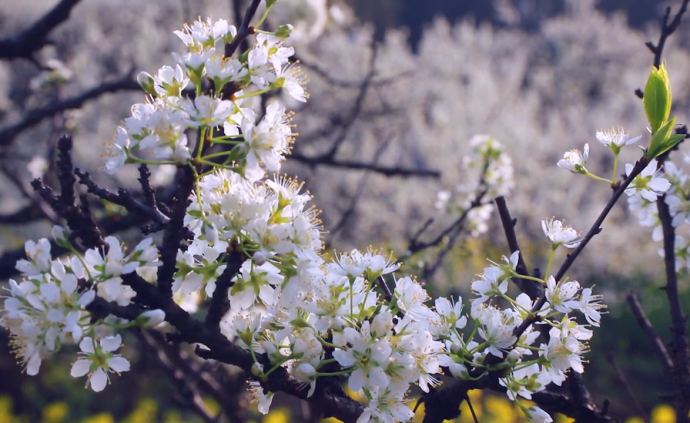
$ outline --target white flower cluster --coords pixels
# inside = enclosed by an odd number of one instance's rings
[[[158,252],[148,238],[139,243],[131,254],[125,255],[119,242],[113,237],[107,237],[105,251],[94,249],[87,250],[83,257],[75,255],[67,259],[51,260],[51,243],[45,237],[37,242],[27,241],[25,247],[28,260],[18,260],[16,268],[23,273],[23,279],[20,283],[10,280],[10,296],[4,300],[4,314],[0,323],[10,331],[15,352],[25,366],[28,374],[33,375],[38,373],[42,359],[59,350],[62,344],[80,343],[82,351],[102,355],[115,350],[114,344],[102,336],[113,327],[118,327],[118,323],[110,320],[91,321],[91,314],[85,309],[97,296],[107,301],[126,306],[135,294],[130,288],[122,284],[122,275],[158,265]],[[89,373],[92,388],[98,392],[105,387],[104,375],[108,370],[123,371],[130,369],[125,359],[112,361],[108,360],[94,361],[95,365],[88,368],[81,364],[71,372],[76,377]],[[57,226],[53,232],[58,242],[66,243],[66,232]]]
[[[278,171],[292,140],[292,135],[283,106],[277,103],[271,105],[259,124],[253,110],[242,107],[243,100],[281,87],[298,101],[307,101],[298,69],[288,65],[288,60],[294,53],[294,49],[282,46],[281,40],[289,34],[291,28],[287,26],[273,35],[260,33],[256,37],[256,43],[246,54],[238,58],[224,56],[224,45],[232,41],[237,34],[237,29],[222,19],[215,22],[200,20],[174,33],[185,43],[186,49],[183,53],[173,55],[177,63],[161,67],[155,76],[142,71],[137,78],[143,89],[149,94],[144,103],[134,104],[131,114],[117,130],[113,140],[106,145],[105,170],[109,173],[115,173],[127,162],[148,162],[133,154],[152,149],[154,160],[148,163],[185,164],[193,157],[185,131],[190,128],[200,130],[199,140],[195,147],[199,154],[196,158],[199,162],[206,158],[200,154],[205,142],[233,146],[224,163],[231,166],[233,161],[243,161],[247,167],[239,169],[250,179],[255,181],[264,177],[264,169],[273,172]],[[224,136],[213,134],[210,128],[223,127]],[[184,91],[190,84],[194,87],[194,97]],[[203,89],[212,83],[212,91]]]
[[[476,135],[469,141],[470,153],[463,158],[462,166],[465,174],[478,173],[476,181],[461,184],[456,187],[455,192],[447,191],[438,192],[436,209],[443,209],[452,216],[460,216],[467,212],[466,224],[472,235],[476,237],[488,230],[487,222],[493,210],[493,205],[489,203],[478,206],[472,208],[473,203],[484,193],[482,198],[491,199],[501,195],[508,195],[516,185],[513,176],[512,158],[505,152],[502,144],[490,136],[486,135]]]
[[[146,103],[134,105],[132,114],[118,130],[105,167],[114,172],[127,161],[146,162],[130,152],[152,149],[159,163],[206,165],[215,169],[202,175],[194,173],[195,189],[183,223],[195,233],[191,245],[178,251],[172,292],[179,296],[218,295],[217,282],[228,266],[230,253],[245,257],[227,291],[231,311],[221,320],[221,332],[254,356],[253,377],[263,382],[279,367],[303,384],[311,396],[320,378],[347,376],[348,388],[365,396],[367,404],[357,423],[408,421],[414,414],[405,401],[413,383],[427,393],[447,368],[458,379],[485,377],[499,369],[509,397],[520,404],[531,419],[552,421],[542,409],[521,405],[517,397],[529,398],[550,383],[561,385],[568,371],[583,372],[581,357],[593,332],[572,317],[574,310],[582,313],[590,325],[599,325],[600,298],[574,281],[558,281],[548,272],[558,246],[575,247],[580,235],[557,220],[542,222],[552,246],[545,280],[534,280],[546,285],[546,301],[542,309],[532,313],[533,303],[525,293],[514,299],[506,295],[509,277],[531,277],[516,272],[519,253],[489,267],[471,284],[476,297],[467,308],[460,299],[437,298],[431,308],[429,295],[420,283],[409,277],[393,277],[400,264],[371,249],[340,254],[328,262],[322,257],[322,229],[315,210],[307,206],[310,196],[300,192],[300,185],[291,179],[262,180],[266,171],[278,171],[292,135],[280,103],[269,104],[261,122],[256,122],[257,113],[240,105],[242,99],[280,86],[300,101],[306,100],[301,85],[284,66],[294,51],[281,45],[277,36],[259,32],[256,45],[239,58],[223,58],[223,46],[235,38],[236,30],[224,21],[199,21],[177,33],[189,50],[177,56],[178,65],[161,69],[156,77],[143,73],[138,79],[150,96]],[[98,392],[106,386],[109,373],[129,370],[128,360],[113,353],[122,345],[120,335],[111,335],[110,329],[136,325],[153,325],[165,319],[160,310],[150,310],[131,323],[90,315],[86,309],[98,297],[107,304],[130,305],[134,292],[122,282],[122,276],[135,271],[150,280],[158,263],[158,251],[147,238],[127,256],[114,236],[106,238],[103,250],[93,249],[64,261],[51,259],[49,241],[27,242],[27,259],[16,264],[26,280],[12,284],[11,296],[5,300],[3,323],[12,331],[14,343],[30,374],[36,374],[43,353],[56,350],[64,342],[79,343],[82,357],[73,364],[71,375],[78,377],[88,374],[91,387]],[[464,162],[465,168],[480,168],[478,189],[461,188],[456,208],[467,210],[483,191],[487,198],[508,193],[513,185],[511,161],[497,141],[484,135],[471,139],[472,154]],[[261,412],[267,412],[273,395],[258,388],[254,390]],[[190,151],[184,133],[190,127],[200,132],[195,155]],[[231,146],[230,150],[204,156],[204,143]],[[549,340],[537,346],[537,323],[549,328]],[[195,86],[195,100],[183,97],[183,91],[190,82]],[[58,230],[55,236],[60,245],[71,246],[65,232]],[[215,95],[204,94],[203,84],[212,79]],[[485,217],[470,217],[479,233]],[[234,88],[229,100],[222,96],[225,85]],[[214,137],[214,127],[223,127],[225,136]],[[395,286],[392,292],[386,287],[392,277]],[[500,308],[497,303],[507,301],[508,308]]]
[[[313,267],[308,279],[293,276],[293,281],[281,284],[293,271],[281,265],[282,254],[274,256],[261,266],[249,260],[243,265],[242,280],[250,283],[252,306],[247,313],[235,313],[227,327],[239,344],[259,354],[267,353],[273,367],[284,366],[293,377],[308,385],[311,395],[319,377],[347,374],[349,389],[361,393],[369,402],[358,423],[408,421],[414,413],[405,404],[406,394],[413,383],[425,391],[438,384],[442,368],[448,368],[453,376],[459,379],[475,377],[501,366],[507,373],[500,383],[507,388],[507,394],[514,401],[520,396],[528,399],[551,383],[562,384],[568,370],[583,372],[581,355],[588,350],[585,342],[593,335],[586,325],[579,325],[569,313],[580,311],[591,325],[599,326],[600,298],[574,281],[556,283],[552,275],[546,282],[546,304],[539,312],[541,324],[551,326],[549,343],[534,345],[539,333],[532,324],[517,338],[513,332],[530,314],[533,304],[526,294],[521,294],[514,300],[506,295],[508,279],[515,274],[518,251],[505,264],[488,267],[471,288],[477,296],[470,307],[464,307],[461,299],[436,298],[433,309],[425,305],[430,299],[425,289],[410,277],[397,277],[391,297],[387,299],[377,287],[384,275],[394,272],[399,266],[374,251],[361,252],[354,250],[325,265]],[[273,394],[254,389],[261,411],[267,411]],[[490,301],[494,298],[504,298],[512,306],[502,310]],[[273,371],[256,362],[255,375],[260,377]],[[231,301],[240,292],[230,293]],[[274,273],[265,269],[269,262]],[[470,322],[472,329],[462,331]]]

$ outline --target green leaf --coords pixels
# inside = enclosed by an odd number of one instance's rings
[[[649,159],[655,158],[672,147],[679,142],[675,135],[671,135],[676,123],[676,118],[674,117],[661,126],[652,137],[649,147],[644,156]],[[682,140],[683,135],[681,135]]]
[[[656,134],[657,130],[669,119],[672,100],[671,88],[666,70],[663,63],[659,68],[653,67],[645,86],[643,101],[645,112],[652,130],[652,135]]]
[[[681,141],[685,138],[685,134],[675,134],[668,138],[668,140],[664,143],[663,148],[658,152],[657,157],[662,154],[666,152],[674,147]]]

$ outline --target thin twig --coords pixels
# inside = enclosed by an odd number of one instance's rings
[[[165,227],[170,222],[170,218],[161,212],[155,204],[155,199],[153,205],[147,205],[135,199],[126,189],[122,188],[118,189],[118,193],[116,194],[106,189],[101,187],[91,179],[89,172],[83,172],[78,168],[73,171],[79,179],[79,183],[85,185],[90,193],[92,193],[102,199],[121,206],[130,212],[137,213],[148,217],[158,223],[161,227]]]
[[[606,356],[607,360],[611,366],[620,382],[625,387],[628,394],[634,403],[637,409],[638,414],[642,417],[644,423],[646,423],[650,420],[647,412],[642,406],[630,383],[624,373],[617,364],[617,363],[613,354],[611,351],[607,351]]]
[[[516,251],[520,251],[518,262],[515,270],[521,275],[530,276],[528,268],[525,262],[523,254],[519,247],[515,231],[515,227],[517,220],[512,218],[508,209],[506,201],[503,196],[499,196],[494,200],[502,223],[511,255]],[[513,282],[519,287],[521,291],[527,293],[532,300],[540,298],[543,292],[543,285],[537,282],[531,280],[514,277]]]
[[[58,26],[69,18],[72,10],[81,0],[62,0],[29,28],[16,37],[0,40],[0,59],[9,59],[24,58],[31,59],[34,53],[39,50],[48,43],[47,36]]]
[[[254,33],[254,28],[250,26],[250,24],[262,0],[252,0],[252,2],[246,11],[241,24],[236,35],[230,43],[226,44],[224,53],[226,57],[231,57],[239,47],[241,42],[247,38],[250,35]]]
[[[486,189],[482,190],[467,209],[452,223],[436,237],[430,241],[424,242],[411,241],[407,249],[406,256],[408,257],[425,249],[439,245],[445,237],[450,235],[463,226],[469,212],[473,209],[488,204],[482,202],[483,198],[486,194]]]
[[[332,144],[330,149],[322,157],[327,160],[333,160],[335,157],[342,143],[345,139],[352,128],[355,121],[360,114],[363,108],[365,99],[376,72],[376,59],[378,50],[375,38],[372,37],[371,44],[371,52],[369,64],[369,70],[360,87],[360,89],[352,107],[342,120],[342,129]]]
[[[361,81],[346,81],[337,79],[332,76],[325,70],[314,63],[307,61],[302,57],[295,55],[292,58],[302,66],[310,70],[324,80],[331,86],[335,86],[345,88],[357,88],[361,87],[362,83]],[[369,84],[373,87],[383,86],[394,83],[399,83],[402,78],[412,77],[413,73],[411,72],[404,72],[397,75],[383,79],[377,80],[372,80]]]
[[[365,190],[370,174],[367,170],[360,181],[357,190],[352,198],[348,207],[342,214],[340,219],[329,232],[329,237],[326,243],[326,248],[328,249],[335,237],[344,227],[356,209],[358,203]],[[374,154],[372,162],[376,166],[381,156],[390,143],[391,139],[389,138],[380,146]]]
[[[671,34],[673,34],[680,24],[683,16],[686,13],[690,0],[683,0],[683,1],[679,10],[674,17],[672,22],[669,25],[668,21],[670,17],[671,9],[670,5],[666,8],[662,22],[662,28],[660,36],[656,46],[649,42],[646,43],[646,45],[654,55],[654,66],[658,68],[661,64],[661,60],[666,41]]]
[[[298,152],[294,152],[287,158],[310,166],[325,166],[348,169],[369,171],[391,177],[428,177],[437,179],[441,177],[441,172],[436,170],[422,169],[417,169],[402,167],[393,167],[385,166],[345,159],[339,159],[329,158],[322,156],[309,157]]]
[[[42,108],[29,111],[22,120],[12,125],[6,127],[0,130],[0,146],[6,146],[11,144],[18,135],[24,131],[33,127],[45,119],[67,110],[80,108],[87,102],[97,98],[106,93],[112,93],[125,90],[141,90],[140,85],[129,76],[117,81],[102,84],[74,97],[63,100],[56,100],[51,102]]]
[[[630,291],[630,293],[626,296],[628,304],[636,319],[638,324],[643,330],[663,367],[666,374],[670,378],[673,374],[673,362],[658,334],[653,326],[645,314],[640,304],[635,291]]]

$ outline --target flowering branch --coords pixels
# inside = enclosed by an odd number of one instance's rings
[[[601,296],[563,277],[623,193],[638,193],[651,202],[671,183],[657,175],[653,159],[671,149],[679,136],[670,134],[667,103],[644,103],[656,132],[642,160],[626,167],[627,178],[621,182],[595,177],[584,168],[589,150],[567,153],[557,166],[605,181],[614,187],[613,195],[585,238],[556,219],[541,221],[552,250],[543,276],[529,275],[519,252],[512,218],[502,197],[496,200],[511,250],[511,257],[490,264],[471,284],[471,305],[459,297],[431,299],[423,285],[410,276],[395,275],[401,264],[372,248],[325,257],[323,227],[309,195],[302,192],[300,183],[284,176],[266,180],[266,174],[279,172],[295,137],[285,105],[272,92],[280,91],[301,103],[309,98],[289,61],[295,50],[284,44],[293,28],[285,24],[272,31],[259,29],[276,1],[267,0],[264,15],[251,27],[260,1],[251,2],[238,29],[224,21],[199,20],[175,33],[185,46],[172,66],[162,66],[155,76],[142,71],[136,78],[147,96],[118,127],[104,154],[106,173],[116,173],[127,164],[138,163],[142,196],[137,198],[123,190],[113,193],[98,186],[87,174],[73,168],[70,138],[59,140],[59,195],[37,178],[32,185],[73,231],[54,227],[55,244],[46,239],[25,243],[26,257],[15,264],[23,279],[11,282],[2,322],[12,332],[19,359],[30,375],[38,372],[42,361],[68,343],[78,343],[81,351],[71,370],[72,377],[86,377],[94,392],[106,388],[109,373],[131,370],[128,360],[117,353],[123,338],[109,333],[135,326],[151,327],[166,321],[173,330],[165,339],[141,336],[164,354],[158,354],[182,393],[206,420],[214,418],[198,402],[203,389],[195,381],[185,386],[183,375],[195,377],[178,359],[177,343],[196,344],[195,355],[242,368],[261,413],[267,413],[277,391],[310,401],[317,413],[354,423],[410,421],[414,413],[406,404],[411,387],[418,385],[427,406],[427,423],[457,416],[458,406],[473,386],[504,392],[534,422],[553,421],[546,411],[564,411],[584,421],[609,422],[607,406],[599,411],[582,383],[583,355],[601,317]],[[410,242],[410,254],[450,238],[433,265],[425,269],[424,278],[430,278],[465,227],[481,234],[493,206],[482,199],[506,194],[514,187],[512,162],[496,139],[481,134],[470,141],[471,152],[463,165],[480,170],[479,183],[463,185],[439,198],[439,205],[460,216],[431,243]],[[164,230],[160,249],[145,237],[130,252],[112,235],[104,237],[92,216],[86,195],[74,190],[77,179],[92,193],[155,221],[143,231]],[[168,201],[156,200],[147,166],[176,164],[178,173]],[[614,180],[619,149],[639,140],[618,129],[597,133],[597,138],[614,151]],[[374,75],[376,49],[372,49],[369,73],[340,135],[347,132],[361,108]],[[551,271],[557,248],[575,248],[554,275]],[[195,318],[196,306],[189,297],[207,297],[206,319]],[[520,282],[531,294],[508,295],[509,278]],[[568,382],[569,395],[561,398],[545,389]],[[668,86],[661,70],[650,80],[660,93]],[[459,382],[438,390],[443,374],[451,375]],[[346,395],[343,383],[366,399],[361,403]],[[323,157],[333,161],[340,143],[339,137]],[[70,254],[56,259],[53,244]],[[520,398],[531,399],[545,408],[527,404]],[[578,312],[589,324],[578,324]]]
[[[611,197],[598,217],[587,233],[582,239],[579,244],[572,253],[568,254],[566,259],[562,264],[554,277],[555,280],[561,280],[583,250],[594,236],[601,232],[601,226],[608,214],[628,187],[636,177],[644,170],[648,163],[643,157],[635,163],[631,172],[614,191]],[[539,315],[536,313],[543,307],[547,300],[545,296],[541,296],[532,309],[532,314],[521,323],[514,331],[514,335],[519,338],[529,326],[539,320]]]

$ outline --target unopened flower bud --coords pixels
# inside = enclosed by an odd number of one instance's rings
[[[205,238],[210,244],[215,244],[218,240],[218,231],[215,225],[209,222],[204,222],[202,226],[202,232]]]
[[[266,256],[262,251],[258,251],[254,253],[252,257],[252,261],[257,265],[262,265],[266,263]]]
[[[275,36],[279,38],[283,38],[283,39],[287,38],[291,35],[293,28],[293,26],[289,24],[286,24],[279,26],[274,33]]]
[[[456,379],[463,380],[468,378],[469,376],[466,366],[463,365],[458,363],[453,363],[448,366],[451,373]]]
[[[517,363],[521,356],[520,352],[514,349],[507,354],[506,361],[510,363]]]
[[[54,225],[52,229],[52,235],[58,245],[65,247],[67,247],[70,245],[69,238],[69,232],[63,227],[59,225]]]
[[[141,71],[137,76],[137,81],[142,88],[145,92],[152,95],[156,95],[154,84],[154,79],[149,73]]]
[[[532,423],[549,423],[554,422],[550,415],[540,408],[535,406],[533,406],[525,410],[525,412]]]
[[[155,327],[165,321],[165,312],[159,309],[155,309],[146,311],[137,318],[137,322],[142,326],[147,328],[151,328]]]
[[[459,343],[455,342],[453,343],[452,343],[450,347],[450,351],[454,354],[458,355],[458,352],[462,350],[462,346]]]
[[[257,376],[257,377],[263,375],[263,368],[262,364],[258,363],[259,362],[254,362],[251,367],[251,371],[252,375]]]
[[[302,382],[311,382],[316,373],[316,369],[312,365],[308,363],[301,363],[294,372],[293,375],[296,379]]]

